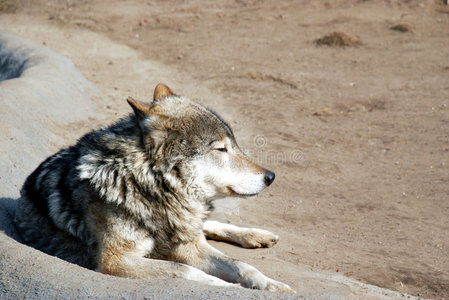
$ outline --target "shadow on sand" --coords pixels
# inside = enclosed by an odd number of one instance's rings
[[[18,199],[9,198],[5,197],[0,197],[0,232],[4,232],[5,234],[19,242],[21,242],[20,236],[15,225],[14,220]]]

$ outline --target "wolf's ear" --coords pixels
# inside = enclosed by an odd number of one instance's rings
[[[172,91],[167,85],[160,83],[159,83],[154,90],[153,101],[158,101],[163,99],[169,96],[175,95]]]
[[[132,108],[135,114],[139,120],[141,120],[145,118],[145,116],[149,115],[151,106],[150,104],[139,101],[136,100],[131,97],[129,97],[128,96],[127,101]]]

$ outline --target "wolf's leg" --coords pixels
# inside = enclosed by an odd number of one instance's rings
[[[134,242],[124,241],[109,239],[108,243],[102,247],[99,256],[98,270],[102,273],[122,277],[140,279],[148,279],[181,278],[217,286],[238,287],[238,285],[232,284],[210,275],[194,267],[180,263],[169,261],[145,258],[138,244]],[[145,240],[143,243],[149,242]]]
[[[215,221],[210,221],[208,220],[204,222],[203,228],[203,232],[211,239],[223,241],[236,243],[240,245],[245,248],[250,248],[271,247],[277,243],[279,239],[278,236],[268,231],[262,229],[238,227],[234,225],[222,223]]]
[[[148,279],[181,278],[218,286],[236,286],[204,272],[194,267],[177,262],[147,258],[146,255],[153,252],[155,247],[155,241],[149,234],[147,229],[139,227],[135,219],[129,218],[125,215],[120,213],[121,211],[111,205],[106,203],[92,202],[88,211],[90,224],[97,241],[96,253],[96,270],[102,273],[122,277],[141,279]]]
[[[218,250],[209,245],[202,234],[196,241],[189,243],[181,244],[174,248],[168,259],[193,266],[209,274],[230,282],[239,283],[243,286],[249,288],[273,291],[288,292],[294,293],[294,291],[287,285],[267,277],[251,265],[230,258],[226,256]]]

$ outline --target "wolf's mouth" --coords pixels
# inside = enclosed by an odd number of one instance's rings
[[[228,187],[228,189],[230,192],[230,196],[238,197],[242,197],[249,198],[254,197],[258,195],[258,193],[249,194],[241,193],[236,192],[235,190],[230,187]]]

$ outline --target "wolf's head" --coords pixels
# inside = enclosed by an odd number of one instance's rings
[[[143,143],[152,161],[153,171],[162,175],[172,190],[193,195],[204,200],[211,200],[228,196],[250,197],[256,195],[272,183],[275,177],[274,173],[260,166],[254,162],[240,150],[230,126],[219,117],[216,113],[184,97],[175,95],[166,85],[160,84],[155,89],[153,102],[147,104],[128,97],[128,102],[134,110],[141,131]]]

